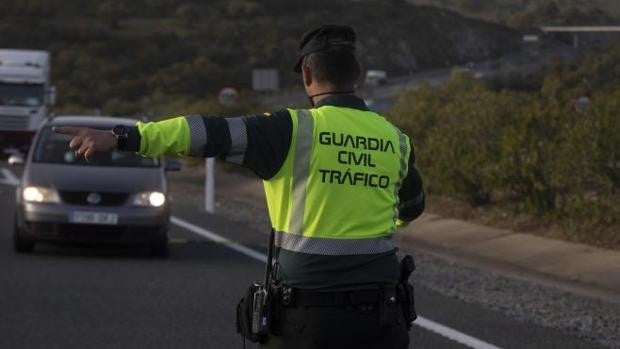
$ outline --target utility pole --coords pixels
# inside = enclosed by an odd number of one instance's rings
[[[578,35],[579,35],[576,31],[573,35],[573,47],[576,49],[578,49],[579,43],[579,39]]]

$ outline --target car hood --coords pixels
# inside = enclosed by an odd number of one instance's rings
[[[166,191],[164,175],[161,168],[140,168],[85,166],[39,163],[31,163],[24,173],[23,186],[39,186],[69,191],[86,191],[119,192],[128,193],[146,191]]]

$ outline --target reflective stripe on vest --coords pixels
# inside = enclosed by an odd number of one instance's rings
[[[293,167],[292,209],[291,220],[289,226],[290,234],[302,235],[303,221],[305,210],[306,193],[307,183],[309,175],[310,157],[312,147],[313,127],[313,119],[308,110],[302,109],[297,111],[297,118],[298,122],[297,133],[297,142],[295,151],[295,155]]]
[[[281,232],[276,232],[275,245],[287,250],[292,251],[311,254],[339,256],[340,255],[378,254],[390,251],[394,249],[395,245],[390,237],[355,239],[335,239],[315,237],[308,237],[296,234]]]
[[[394,127],[395,131],[399,136],[399,147],[401,156],[400,161],[399,183],[395,187],[395,194],[394,217],[394,221],[397,222],[399,215],[399,207],[400,199],[398,193],[406,174],[408,167],[407,160],[408,162],[407,155],[408,144],[407,141],[407,136],[398,129],[399,128]]]
[[[353,115],[362,118],[378,118],[371,122],[359,118],[362,124],[378,126],[379,133],[366,131],[370,137],[379,137],[381,141],[392,142],[393,146],[390,151],[384,150],[376,154],[379,168],[385,165],[379,174],[389,175],[391,188],[373,186],[373,188],[351,186],[349,190],[336,195],[328,192],[329,183],[321,182],[321,175],[313,161],[321,163],[321,159],[338,157],[338,150],[345,149],[340,147],[320,150],[314,142],[319,143],[316,132],[325,132],[325,116],[331,116],[333,111],[318,111],[315,116],[310,110],[290,110],[293,123],[293,139],[288,157],[280,173],[271,180],[265,182],[265,188],[272,221],[277,232],[275,242],[277,246],[289,251],[321,255],[353,255],[385,253],[394,250],[395,246],[391,238],[398,215],[398,192],[407,171],[407,159],[409,155],[408,137],[378,115]],[[316,208],[317,203],[337,202],[340,194],[343,201],[339,204],[359,208],[357,221],[361,222],[359,227],[324,229],[316,222],[349,223],[347,219],[357,220],[356,218],[348,217],[338,207],[328,212]],[[377,207],[358,200],[357,195],[362,192],[382,202],[379,221],[365,218],[372,217],[376,211],[366,212],[365,207]],[[348,132],[346,120],[344,124],[336,122],[337,129],[342,128],[342,132]],[[359,133],[359,139],[366,133]],[[334,125],[334,121],[330,121],[329,125]],[[314,188],[308,188],[312,182]],[[360,110],[359,114],[368,113]],[[386,155],[378,154],[384,151]]]

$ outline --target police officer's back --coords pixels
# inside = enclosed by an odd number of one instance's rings
[[[414,153],[408,137],[380,115],[370,111],[362,99],[354,95],[355,83],[361,72],[355,56],[355,33],[350,27],[326,25],[306,33],[302,39],[295,71],[301,73],[306,91],[313,105],[311,109],[286,109],[263,115],[228,118],[195,116],[181,117],[155,123],[138,123],[135,128],[115,128],[114,134],[87,129],[62,129],[58,131],[74,135],[70,147],[87,156],[98,150],[108,150],[114,147],[151,156],[172,153],[209,157],[216,156],[248,168],[263,179],[271,223],[275,231],[276,263],[274,278],[277,287],[270,337],[263,346],[273,348],[407,348],[409,343],[408,326],[401,304],[404,299],[395,244],[391,238],[397,227],[418,217],[425,208],[420,176],[414,166]]]

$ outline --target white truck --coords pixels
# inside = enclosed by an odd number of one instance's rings
[[[49,114],[51,106],[55,104],[55,88],[50,83],[50,54],[45,51],[14,49],[0,49],[0,148],[6,153],[18,151],[26,152],[29,147],[33,136],[38,127]]]

